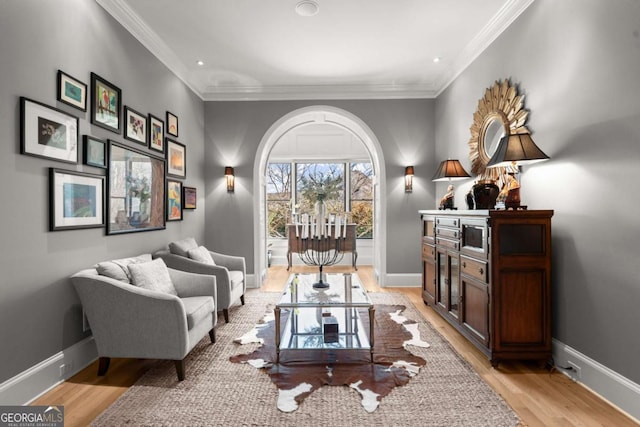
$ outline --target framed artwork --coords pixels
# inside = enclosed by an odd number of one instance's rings
[[[170,136],[178,137],[178,117],[172,113],[168,111],[166,113],[166,120],[167,128],[166,130],[167,134],[172,135]]]
[[[102,168],[107,168],[107,146],[105,141],[93,137],[89,135],[83,135],[83,163],[87,165]]]
[[[167,172],[168,176],[179,178],[186,178],[186,146],[176,141],[166,138],[166,158],[168,163]]]
[[[61,110],[21,96],[20,100],[21,116],[21,153],[29,155],[71,163],[78,163],[79,119]]]
[[[150,135],[149,142],[149,148],[160,152],[164,154],[164,122],[160,119],[150,114],[149,115],[149,131]]]
[[[116,133],[120,133],[121,111],[122,101],[121,90],[111,83],[94,73],[91,73],[91,85],[92,89],[91,98],[91,123],[98,126]]]
[[[113,141],[109,139],[108,144],[107,215],[107,235],[165,229],[165,160]]]
[[[104,227],[104,176],[54,168],[50,168],[50,231],[90,228]]]
[[[180,221],[183,219],[182,214],[183,214],[182,191],[182,182],[178,181],[171,180],[167,180],[167,221]]]
[[[196,209],[197,197],[197,191],[195,187],[189,187],[185,186],[183,189],[183,209]]]
[[[125,123],[124,132],[124,136],[126,139],[146,145],[147,143],[147,118],[146,116],[125,105],[124,110]]]
[[[87,98],[87,85],[62,71],[63,70],[58,70],[57,77],[57,100],[86,112],[87,108],[86,100]]]

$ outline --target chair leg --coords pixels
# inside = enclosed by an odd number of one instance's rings
[[[109,367],[110,363],[110,358],[108,357],[100,357],[99,360],[98,372],[98,376],[104,376],[106,373]]]
[[[245,299],[244,294],[240,296],[241,305],[245,305]]]
[[[212,343],[214,343],[216,342],[215,329],[213,328],[209,331],[209,335]]]
[[[226,307],[224,310],[223,308],[223,314],[225,321],[225,323],[229,323],[229,311]]]
[[[185,378],[185,370],[184,359],[182,360],[174,360],[178,378],[179,381],[183,381]]]

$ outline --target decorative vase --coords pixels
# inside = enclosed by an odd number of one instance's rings
[[[317,218],[320,218],[325,219],[327,216],[327,207],[326,203],[322,200],[318,200],[315,204],[315,214]]]
[[[466,195],[466,203],[469,210],[471,210],[475,209],[475,204],[474,200],[473,189],[470,189],[468,193]]]
[[[493,209],[495,205],[500,190],[493,180],[480,180],[472,187],[475,209]]]

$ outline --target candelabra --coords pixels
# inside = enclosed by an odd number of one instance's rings
[[[329,287],[328,283],[323,282],[323,267],[333,265],[341,261],[344,255],[342,249],[344,238],[338,236],[334,237],[330,236],[316,236],[305,238],[298,237],[298,255],[305,265],[319,267],[319,281],[313,284],[313,288],[318,289],[324,289]]]

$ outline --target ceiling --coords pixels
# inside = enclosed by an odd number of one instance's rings
[[[531,4],[534,0],[316,0],[320,10],[313,16],[300,16],[295,11],[298,0],[95,0],[110,14],[204,100],[351,99],[434,98]]]

